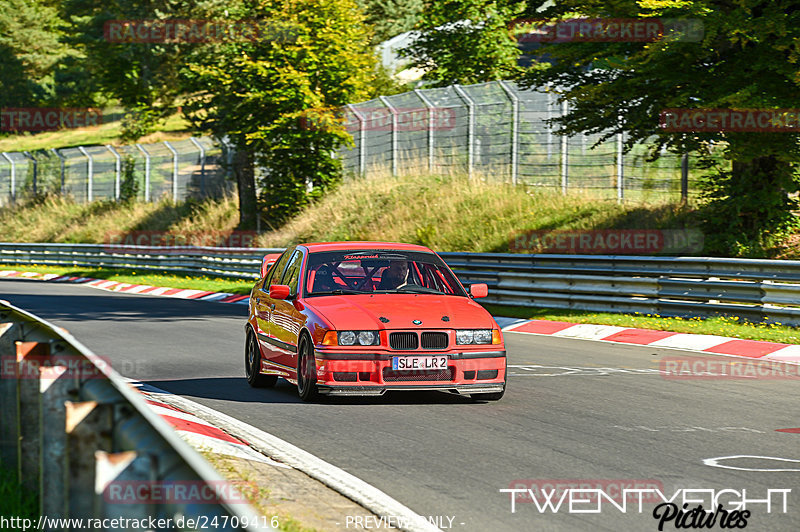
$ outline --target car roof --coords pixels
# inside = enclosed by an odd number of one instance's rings
[[[368,241],[347,241],[343,242],[319,242],[300,244],[308,249],[310,253],[318,252],[348,250],[368,250],[372,249],[379,250],[395,250],[425,252],[432,252],[429,248],[422,246],[413,244],[390,242]]]

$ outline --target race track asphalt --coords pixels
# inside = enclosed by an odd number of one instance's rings
[[[652,503],[627,503],[624,512],[606,500],[600,513],[576,513],[598,507],[597,501],[540,512],[534,503],[518,501],[512,514],[509,495],[498,490],[516,486],[546,486],[561,480],[605,489],[608,493],[634,481],[660,487],[668,498],[679,490],[732,489],[718,500],[732,510],[744,487],[748,500],[771,498],[772,504],[752,502],[746,530],[800,530],[800,434],[777,430],[800,427],[800,379],[667,379],[658,373],[661,357],[698,356],[690,352],[512,333],[506,334],[510,371],[508,393],[497,403],[474,403],[465,398],[437,393],[392,394],[379,398],[330,399],[318,405],[300,402],[293,387],[281,380],[275,389],[249,389],[243,375],[243,328],[246,306],[112,293],[79,286],[29,281],[0,280],[0,298],[64,327],[126,377],[141,380],[216,409],[288,441],[369,482],[422,515],[436,519],[444,530],[658,530]],[[678,497],[699,498],[708,509],[708,493],[681,491]],[[706,464],[703,460],[740,455],[752,457],[717,461],[726,468]],[[789,489],[785,513],[778,489]],[[663,530],[677,530],[673,520]]]

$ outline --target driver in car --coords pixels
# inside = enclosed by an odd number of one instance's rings
[[[333,277],[331,269],[327,264],[322,264],[315,273],[312,291],[312,293],[326,292],[339,288]]]
[[[389,267],[384,270],[381,277],[381,281],[378,286],[378,290],[390,290],[399,288],[405,286],[408,282],[408,262],[401,260],[394,260],[390,262]]]

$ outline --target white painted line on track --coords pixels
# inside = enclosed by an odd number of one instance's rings
[[[703,463],[709,466],[742,471],[765,472],[800,472],[799,468],[747,468],[720,464],[719,462],[723,460],[750,459],[770,460],[789,463],[800,464],[800,460],[775,457],[752,455],[733,455],[703,459]]]
[[[220,412],[185,398],[148,385],[148,391],[164,403],[183,409],[239,438],[248,442],[256,449],[275,459],[307,474],[379,516],[390,516],[398,518],[399,522],[408,524],[401,529],[411,532],[422,532],[441,531],[426,519],[390,496],[351,474],[275,436]]]

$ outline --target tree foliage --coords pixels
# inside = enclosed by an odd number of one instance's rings
[[[55,70],[58,63],[66,58],[70,50],[60,42],[63,30],[63,21],[59,18],[57,10],[41,0],[4,0],[0,5],[0,107],[20,107],[40,104],[52,101],[55,96]]]
[[[800,5],[790,0],[570,0],[560,0],[540,14],[531,10],[527,15],[557,20],[576,17],[693,19],[703,24],[702,40],[663,39],[657,42],[567,42],[547,44],[541,49],[555,59],[555,65],[529,70],[523,78],[524,84],[537,88],[551,82],[571,104],[569,115],[556,121],[566,134],[605,132],[606,138],[618,132],[628,132],[627,149],[637,142],[651,137],[657,139],[652,157],[657,157],[661,147],[680,153],[696,149],[709,169],[704,202],[708,240],[716,252],[733,254],[762,248],[795,224],[789,210],[797,207],[790,194],[798,191],[797,166],[800,156],[797,133],[753,133],[731,132],[685,133],[666,132],[658,126],[661,111],[668,108],[711,109],[760,109],[795,108],[800,100]],[[711,154],[711,148],[720,149],[727,164],[719,166]]]
[[[81,60],[64,69],[62,76],[65,81],[71,80],[80,89],[86,92],[100,92],[117,101],[126,109],[123,136],[124,140],[132,141],[153,131],[158,120],[175,111],[174,102],[183,89],[178,75],[183,56],[193,45],[177,42],[140,42],[135,40],[124,42],[109,38],[104,32],[105,24],[111,21],[146,21],[187,18],[197,18],[202,9],[187,0],[118,0],[100,3],[93,0],[62,0],[62,12],[69,25],[67,41],[84,55]]]
[[[508,28],[508,22],[514,19],[521,9],[521,3],[507,0],[444,0],[431,3],[425,11],[419,24],[417,38],[404,52],[415,67],[425,70],[423,79],[433,86],[445,86],[456,83],[468,84],[508,78],[518,73],[517,62],[520,52]]]
[[[419,20],[426,3],[422,0],[357,0],[366,17],[365,22],[373,28],[372,44],[378,44],[407,31],[412,30]]]
[[[374,74],[374,56],[369,45],[369,33],[355,0],[247,0],[242,3],[242,17],[260,20],[269,28],[264,37],[253,41],[223,43],[204,50],[191,60],[185,73],[193,94],[185,109],[198,128],[227,136],[242,154],[238,172],[248,180],[253,164],[263,169],[266,174],[260,183],[261,194],[259,199],[268,223],[279,224],[332,184],[339,176],[339,163],[333,156],[334,149],[351,139],[338,119],[340,107],[365,96],[370,79]]]

